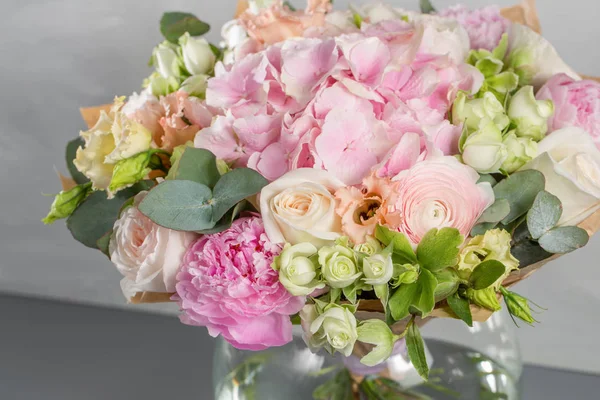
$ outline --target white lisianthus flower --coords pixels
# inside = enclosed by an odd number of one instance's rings
[[[305,333],[304,340],[313,353],[324,347],[329,353],[339,352],[346,356],[351,355],[358,337],[357,328],[357,321],[354,315],[348,308],[334,304],[328,305],[320,316],[315,305],[308,304],[304,307],[300,313],[303,328]]]
[[[537,141],[542,140],[548,130],[548,122],[554,111],[554,106],[552,100],[537,100],[535,97],[533,86],[525,86],[518,91],[511,99],[508,108],[508,116],[516,127],[516,135],[519,137],[529,137]]]
[[[318,289],[323,289],[326,285],[318,280],[319,268],[316,258],[318,249],[313,245],[309,243],[301,243],[292,246],[287,243],[279,256],[275,257],[273,264],[273,268],[279,271],[279,280],[288,291],[295,296],[306,296]]]
[[[562,215],[558,223],[559,226],[570,225],[576,225],[600,208],[600,152],[589,135],[584,130],[574,127],[570,127],[554,131],[538,144],[539,156],[527,164],[522,169],[536,169],[543,173],[546,180],[546,190],[556,196],[561,200],[563,210]]]
[[[111,181],[115,163],[119,161],[130,157],[141,152],[149,150],[152,140],[152,134],[143,125],[127,118],[121,110],[125,98],[116,98],[114,104],[109,113],[102,111],[96,124],[90,130],[79,133],[85,142],[85,146],[78,149],[74,163],[77,169],[92,181],[93,188],[97,190],[107,190]],[[115,194],[109,192],[109,197]]]
[[[184,64],[188,72],[192,75],[202,75],[206,74],[213,69],[216,61],[216,57],[206,39],[202,38],[191,37],[187,32],[179,38]]]
[[[508,68],[513,68],[520,78],[520,85],[533,85],[537,90],[553,76],[560,73],[564,73],[576,80],[581,80],[580,76],[567,65],[561,58],[554,47],[543,37],[528,27],[516,23],[510,24],[509,37],[509,49],[505,61]]]
[[[128,300],[138,292],[148,291],[153,292],[175,292],[176,274],[179,268],[182,258],[191,242],[197,238],[196,234],[189,232],[174,231],[157,225],[139,211],[137,207],[148,192],[140,192],[134,199],[134,204],[123,212],[119,219],[115,222],[109,246],[110,258],[124,278],[121,285]]]
[[[322,270],[323,277],[327,282],[330,287],[342,289],[351,285],[362,275],[358,268],[354,250],[339,244],[335,245],[322,247],[318,252],[318,260]]]
[[[480,123],[478,130],[468,136],[464,144],[462,156],[463,162],[482,174],[493,173],[499,172],[501,166],[509,155],[503,140],[502,133],[494,121],[484,118]]]
[[[332,193],[345,185],[333,175],[326,171],[309,168],[301,168],[289,172],[263,188],[260,194],[260,209],[266,232],[271,242],[296,244],[305,242],[310,243],[318,247],[333,243],[341,234],[341,219],[335,212],[336,200]]]

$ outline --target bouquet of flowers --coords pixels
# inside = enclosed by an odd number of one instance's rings
[[[333,11],[329,0],[309,0],[305,11],[297,11],[289,4],[276,0],[240,2],[236,17],[222,28],[223,42],[215,45],[201,37],[210,27],[189,13],[165,13],[160,26],[166,40],[154,48],[150,65],[154,68],[140,94],[116,98],[112,105],[82,110],[89,129],[67,145],[67,165],[72,177],[61,177],[64,189],[55,198],[45,224],[64,217],[75,240],[105,253],[124,277],[121,286],[129,302],[177,301],[183,323],[203,327],[240,349],[262,350],[292,341],[292,324],[301,323],[309,349],[349,355],[362,348],[361,363],[373,367],[389,358],[397,341],[405,339],[411,362],[425,379],[429,371],[418,326],[431,317],[459,318],[469,325],[501,309],[502,298],[511,316],[533,324],[530,301],[508,289],[553,258],[583,247],[600,224],[600,84],[573,71],[541,35],[531,1],[511,9],[486,8],[472,11],[459,6],[436,12],[428,1],[421,1],[422,14],[373,3],[356,9]]]

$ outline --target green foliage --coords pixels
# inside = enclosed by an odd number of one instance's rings
[[[426,357],[423,340],[417,325],[413,320],[409,325],[406,337],[406,341],[409,358],[413,366],[422,378],[427,381],[429,377],[429,368]]]
[[[469,300],[460,296],[458,292],[456,292],[450,296],[446,299],[449,306],[455,314],[469,326],[472,327],[473,323]]]
[[[530,325],[538,321],[533,318],[531,308],[529,304],[529,300],[524,297],[517,294],[513,292],[506,290],[503,286],[500,289],[505,301],[507,308],[509,312],[512,317],[516,317],[520,319]]]
[[[130,186],[142,180],[154,169],[163,169],[162,161],[156,153],[163,152],[160,150],[153,149],[148,151],[140,153],[126,159],[121,160],[116,163],[113,172],[110,184],[108,190],[115,193],[125,187]]]
[[[76,168],[73,162],[76,156],[76,152],[79,147],[83,147],[85,143],[82,137],[78,137],[70,141],[69,141],[66,147],[65,157],[66,159],[66,164],[69,172],[74,181],[78,184],[83,184],[89,181],[87,177]]]
[[[397,321],[407,317],[411,313],[424,317],[430,314],[435,305],[435,290],[437,286],[437,281],[434,275],[429,271],[425,269],[421,269],[419,277],[415,283],[409,284],[402,284],[394,293],[390,298],[388,305],[393,318]]]
[[[417,257],[414,252],[411,245],[406,236],[402,233],[391,231],[386,227],[378,225],[375,231],[375,237],[386,246],[393,245],[394,263],[401,264],[417,264]]]
[[[562,214],[562,205],[559,199],[545,190],[538,193],[532,206],[527,215],[527,225],[533,239],[538,239],[553,228],[558,222]]]
[[[313,392],[313,400],[354,400],[354,395],[352,389],[352,377],[347,369],[343,369],[334,376],[334,378],[317,387]]]
[[[360,359],[362,364],[370,367],[378,365],[388,359],[392,354],[394,344],[398,338],[393,333],[388,325],[383,321],[377,319],[373,319],[362,322],[357,328],[358,340],[364,343],[375,345],[375,347],[366,355]]]
[[[458,275],[454,268],[446,268],[446,269],[435,272],[434,275],[437,281],[437,285],[434,294],[435,300],[436,302],[445,299],[452,294],[455,293],[458,288],[460,283]]]
[[[210,30],[210,25],[200,20],[192,14],[180,12],[165,12],[160,21],[160,30],[164,37],[170,42],[177,44],[180,37],[187,32],[192,36],[200,36],[206,33]]]
[[[421,267],[431,271],[435,271],[456,265],[458,261],[458,256],[460,251],[459,247],[463,242],[463,237],[457,229],[453,228],[443,228],[441,229],[432,229],[423,237],[417,248],[417,258]]]
[[[532,206],[538,193],[544,190],[545,182],[544,174],[536,170],[527,170],[517,172],[506,178],[494,186],[494,191],[496,200],[505,199],[509,202],[510,212],[501,222],[506,225],[516,220],[527,213]]]
[[[190,180],[204,185],[212,189],[221,177],[217,167],[217,161],[215,155],[208,150],[189,147],[185,147],[180,156],[176,158],[169,173],[169,179],[182,180]]]
[[[574,226],[556,227],[549,231],[539,238],[539,244],[547,252],[555,254],[563,254],[571,252],[585,246],[589,240],[589,235],[584,229]]]
[[[142,181],[132,186],[117,193],[113,199],[108,200],[106,192],[102,191],[96,191],[90,194],[84,202],[79,205],[67,220],[67,226],[74,238],[86,246],[92,248],[98,248],[98,241],[105,235],[112,230],[114,223],[117,219],[124,203],[130,198],[134,196],[141,191],[150,189],[154,183],[151,181]]]
[[[522,223],[518,225],[514,231],[511,246],[511,252],[519,261],[520,268],[524,268],[535,263],[551,257],[552,254],[544,250],[531,236],[526,223]]]
[[[80,184],[67,191],[62,191],[56,195],[48,214],[42,221],[45,224],[51,224],[57,220],[69,217],[81,203],[85,200],[92,190],[92,186],[91,182]]]
[[[500,262],[496,260],[489,260],[481,263],[474,269],[470,276],[469,281],[473,289],[478,290],[486,289],[495,283],[506,271],[506,267]]]
[[[431,3],[431,1],[429,0],[420,0],[420,9],[423,14],[432,14],[436,12],[436,10]]]
[[[510,211],[510,203],[505,199],[498,199],[491,206],[487,208],[477,222],[478,224],[489,223],[496,224],[501,221],[509,215]]]

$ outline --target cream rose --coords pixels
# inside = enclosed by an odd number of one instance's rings
[[[109,247],[110,258],[121,274],[125,277],[121,284],[125,296],[129,299],[137,292],[147,291],[156,292],[175,292],[175,277],[180,265],[181,260],[190,243],[198,237],[195,233],[175,231],[157,225],[139,211],[137,207],[148,192],[141,192],[135,197],[133,206],[126,209],[115,223]]]
[[[318,247],[332,243],[335,239],[341,236],[341,223],[340,218],[336,213],[336,200],[332,193],[345,185],[327,171],[308,168],[302,168],[287,173],[262,189],[260,196],[260,209],[266,232],[271,242],[296,244],[306,242],[310,243]]]
[[[594,212],[600,208],[600,152],[587,132],[577,127],[570,127],[554,131],[539,143],[539,156],[527,164],[523,169],[536,169],[543,173],[546,179],[546,190],[559,198],[562,202],[563,212],[557,225],[577,225]]]

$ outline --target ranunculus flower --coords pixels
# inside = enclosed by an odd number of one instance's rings
[[[517,269],[519,265],[519,260],[514,257],[510,252],[512,236],[509,232],[499,229],[493,229],[488,231],[483,235],[477,236],[469,240],[465,247],[461,250],[458,267],[459,273],[464,279],[468,279],[473,270],[483,261],[494,260],[501,262],[506,267],[505,272],[492,286],[497,293],[500,286],[512,271]]]
[[[148,192],[140,192],[134,199],[133,205],[124,210],[119,219],[115,222],[109,246],[110,259],[125,278],[121,286],[125,289],[124,294],[129,299],[137,292],[149,291],[154,292],[175,292],[175,278],[183,257],[189,245],[198,235],[191,232],[174,231],[157,225],[139,211],[137,207]]]
[[[287,243],[279,256],[275,257],[273,264],[273,268],[279,271],[279,280],[292,295],[297,296],[306,296],[312,293],[316,290],[325,288],[325,283],[319,281],[320,269],[317,260],[317,248],[313,245],[309,243],[300,243],[293,246]]]
[[[506,67],[513,68],[520,78],[519,85],[533,85],[537,90],[543,85],[554,75],[563,73],[577,80],[581,79],[578,74],[571,69],[561,58],[554,47],[543,37],[528,27],[517,23],[510,25],[509,34],[509,50],[506,57]]]
[[[313,352],[317,352],[323,347],[332,354],[337,351],[347,356],[351,355],[358,337],[357,328],[357,322],[356,318],[348,308],[335,304],[330,304],[323,313],[319,315],[315,305],[311,304],[307,304],[302,310],[300,314],[304,333],[303,337],[307,345]]]
[[[552,131],[573,126],[579,127],[583,129],[591,135],[596,144],[600,149],[600,83],[592,80],[583,80],[579,81],[572,78],[565,74],[559,74],[552,77],[538,92],[536,96],[538,100],[551,100],[554,104],[554,114],[549,121],[550,131]]]
[[[79,133],[85,141],[85,146],[78,149],[74,163],[77,169],[89,178],[92,182],[94,189],[107,190],[110,184],[114,167],[117,162],[149,149],[152,141],[151,133],[140,123],[130,119],[121,111],[124,98],[116,98],[114,104],[109,113],[102,111],[96,124],[90,130]],[[108,192],[109,197],[113,197],[114,193]]]
[[[563,212],[557,225],[577,225],[594,212],[600,208],[600,152],[589,135],[582,128],[571,127],[558,130],[550,134],[538,144],[539,156],[527,164],[523,169],[536,169],[544,174],[546,181],[545,189],[561,200]]]
[[[553,101],[549,100],[537,100],[532,86],[525,86],[512,96],[508,108],[508,115],[512,122],[516,128],[516,135],[520,137],[528,137],[538,141],[544,137],[548,130],[548,121],[554,111]]]
[[[498,46],[503,35],[509,28],[511,23],[500,14],[500,9],[496,6],[490,6],[472,10],[462,5],[456,5],[443,10],[439,14],[440,16],[457,20],[466,30],[469,36],[471,49],[485,49],[491,51]]]
[[[220,335],[235,347],[241,349],[258,351],[271,347],[284,345],[292,340],[292,325],[289,316],[299,312],[305,303],[305,297],[293,297],[279,281],[279,273],[271,268],[274,257],[280,253],[281,246],[270,242],[266,235],[260,218],[253,216],[236,219],[230,228],[220,233],[204,236],[190,246],[183,259],[176,286],[178,301],[183,313],[180,318],[184,324],[199,326],[206,326],[210,335],[214,337]]]
[[[410,170],[400,173],[395,179],[399,182],[398,193],[398,210],[401,217],[396,225],[392,227],[405,234],[413,244],[417,245],[427,232],[434,228],[452,227],[458,229],[463,236],[467,237],[484,210],[494,202],[494,194],[490,183],[477,183],[479,176],[475,170],[461,163],[453,157],[438,157],[419,162]]]
[[[327,282],[330,287],[335,288],[342,289],[353,284],[361,275],[357,265],[357,259],[353,250],[339,243],[334,244],[336,245],[322,247],[318,252],[318,260],[322,270],[323,277]]]
[[[291,171],[263,188],[260,194],[260,209],[267,235],[273,243],[288,243],[295,244],[307,242],[319,247],[325,244],[331,243],[341,235],[341,225],[339,216],[335,213],[336,205],[336,200],[332,193],[345,185],[326,171],[303,168]]]

